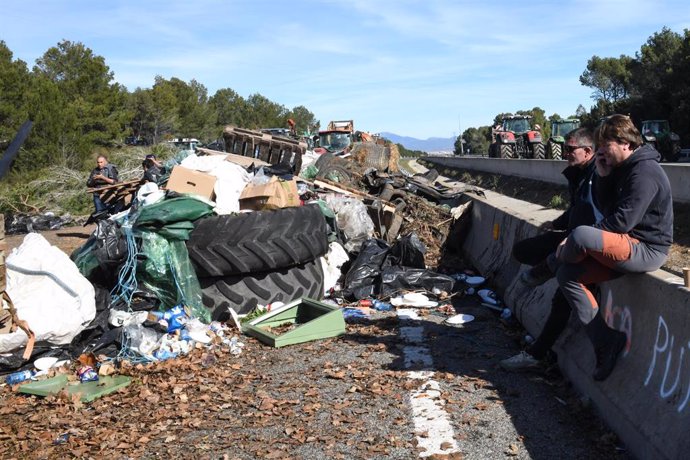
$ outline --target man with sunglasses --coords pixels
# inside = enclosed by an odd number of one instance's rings
[[[586,128],[577,128],[566,135],[562,154],[568,165],[562,172],[568,182],[570,205],[567,210],[556,219],[540,226],[542,233],[534,237],[519,241],[513,248],[513,255],[519,262],[533,266],[530,270],[523,272],[521,278],[524,283],[530,286],[537,286],[554,276],[555,266],[550,268],[547,264],[547,257],[555,253],[559,245],[573,229],[581,225],[592,225],[601,214],[594,202],[592,191],[592,184],[595,171],[594,152],[594,140],[591,131]],[[558,289],[554,295],[549,316],[538,338],[527,350],[500,362],[500,366],[510,371],[526,370],[539,367],[539,362],[543,359],[567,326],[571,309],[562,291]]]
[[[659,269],[666,260],[673,238],[673,212],[670,182],[659,164],[660,154],[651,146],[643,143],[639,132],[628,116],[613,115],[602,121],[595,133],[597,148],[595,161],[598,174],[606,177],[600,182],[606,186],[610,199],[604,213],[605,217],[592,226],[578,226],[559,247],[556,253],[558,267],[556,275],[560,290],[583,324],[596,353],[596,366],[593,376],[594,380],[604,380],[611,374],[618,356],[627,342],[626,334],[608,327],[599,310],[599,306],[588,285],[613,279],[626,273],[642,273]]]

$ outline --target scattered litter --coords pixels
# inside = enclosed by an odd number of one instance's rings
[[[388,311],[392,310],[392,305],[389,303],[378,300],[373,301],[373,308],[378,311]]]
[[[486,278],[479,276],[470,276],[464,273],[457,274],[451,275],[455,280],[464,282],[466,284],[471,287],[476,287],[486,282]]]
[[[445,322],[452,325],[459,325],[471,322],[475,319],[473,315],[467,314],[458,314],[448,318]]]
[[[483,302],[491,305],[496,306],[501,303],[496,294],[492,290],[488,289],[482,289],[477,291],[477,295],[481,298]]]
[[[346,307],[342,309],[343,316],[345,320],[358,319],[368,319],[369,315],[361,308],[351,307]]]
[[[420,308],[432,308],[438,306],[438,302],[434,301],[430,301],[426,295],[419,293],[408,293],[404,295],[390,299],[391,304],[395,306],[406,306]]]
[[[68,442],[70,435],[69,433],[63,433],[54,439],[52,444],[55,445],[59,445]]]
[[[45,371],[49,369],[55,365],[58,361],[58,357],[44,357],[34,360],[34,366],[37,370],[41,371]]]

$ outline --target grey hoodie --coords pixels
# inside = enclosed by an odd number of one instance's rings
[[[636,149],[631,156],[612,171],[603,181],[607,185],[602,188],[615,196],[600,201],[613,204],[602,212],[606,217],[594,227],[616,233],[627,234],[645,243],[666,254],[673,241],[673,211],[670,182],[659,163],[660,155],[652,146],[645,144]]]

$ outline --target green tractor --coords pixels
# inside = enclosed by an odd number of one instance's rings
[[[668,120],[647,120],[642,122],[641,128],[641,132],[644,142],[652,145],[661,155],[662,161],[675,162],[679,159],[681,151],[679,136],[671,131]]]
[[[563,146],[565,141],[564,137],[570,132],[580,127],[580,119],[567,119],[565,120],[560,120],[552,121],[551,128],[551,134],[546,147],[546,158],[558,160],[562,159]]]

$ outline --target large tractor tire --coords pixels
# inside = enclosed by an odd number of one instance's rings
[[[665,161],[670,162],[676,162],[680,159],[681,149],[680,144],[673,142],[669,147],[663,156]]]
[[[321,167],[316,175],[316,179],[324,179],[344,185],[350,185],[352,181],[352,173],[348,170],[344,161],[336,161],[341,159],[336,158]]]
[[[560,143],[549,141],[549,153],[547,157],[547,158],[557,160],[561,160],[562,158],[562,147]]]
[[[545,147],[543,143],[539,142],[534,144],[533,143],[532,154],[532,158],[535,159],[545,159]]]
[[[222,320],[229,308],[233,308],[238,314],[247,314],[259,304],[265,305],[275,302],[282,302],[287,303],[302,297],[307,297],[319,300],[323,298],[324,292],[324,275],[321,263],[318,259],[307,263],[292,267],[269,272],[218,278],[199,278],[202,291],[202,300],[204,305],[211,310],[213,319]]]
[[[511,146],[503,144],[504,145],[500,145],[500,157],[506,159],[510,159],[515,158],[515,154],[513,149]]]
[[[286,208],[267,211],[259,211],[231,216],[210,217],[199,220],[191,234],[187,246],[190,257],[194,264],[199,277],[226,276],[268,271],[305,263],[326,254],[328,250],[327,224],[318,204]]]

